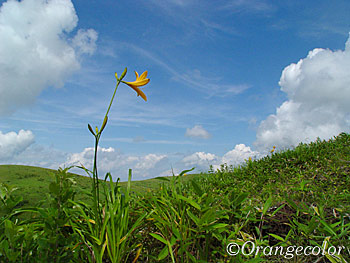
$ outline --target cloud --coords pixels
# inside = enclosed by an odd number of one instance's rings
[[[255,158],[259,158],[263,155],[256,151],[252,151],[250,147],[243,144],[239,144],[234,147],[234,149],[226,153],[221,157],[211,153],[199,152],[194,153],[190,155],[184,157],[181,162],[188,168],[191,167],[196,167],[196,171],[207,172],[210,168],[211,164],[213,166],[214,170],[219,169],[222,164],[233,165],[231,166],[236,166],[242,163],[250,157]]]
[[[126,181],[128,177],[128,170],[132,168],[133,176],[133,180],[141,180],[161,175],[161,172],[169,169],[171,165],[169,163],[166,155],[153,154],[153,153],[142,156],[130,155],[124,154],[111,147],[108,148],[98,147],[98,169],[100,178],[103,178],[107,172],[111,172],[113,178],[115,181],[118,177]],[[94,150],[93,146],[85,149],[82,152],[78,153],[69,154],[66,161],[60,165],[62,166],[81,165],[81,164],[91,170],[93,164]]]
[[[19,130],[18,134],[15,132],[11,132],[4,134],[0,131],[0,161],[7,161],[12,158],[21,153],[25,150],[32,144],[34,143],[34,135],[31,131]]]
[[[91,29],[85,31],[81,30],[70,40],[67,35],[77,26],[78,18],[75,12],[73,4],[70,0],[24,0],[22,1],[8,1],[2,4],[0,11],[0,37],[1,41],[0,50],[0,77],[1,81],[0,86],[0,115],[6,115],[11,113],[20,107],[33,103],[42,90],[50,86],[59,87],[63,86],[64,82],[72,73],[80,68],[79,55],[86,53],[92,54],[95,48],[95,42],[97,38],[97,33]]]
[[[82,29],[79,29],[76,35],[73,39],[72,41],[73,45],[79,52],[80,53],[86,53],[91,55],[95,52],[96,48],[96,43],[98,36],[97,32],[95,30],[91,29],[86,30]]]
[[[328,49],[317,48],[309,52],[306,58],[302,59],[297,63],[292,63],[283,70],[279,83],[281,90],[287,94],[288,100],[276,109],[276,113],[269,116],[266,120],[262,121],[257,131],[257,139],[254,144],[261,150],[270,148],[274,145],[284,148],[298,145],[301,142],[307,142],[314,141],[318,137],[321,139],[328,139],[340,133],[349,131],[350,115],[350,76],[349,72],[350,64],[350,37],[347,42],[344,50],[332,51]]]
[[[208,95],[208,97],[223,97],[228,96],[237,95],[242,93],[251,87],[249,84],[237,84],[229,83],[231,84],[223,83],[222,79],[218,77],[208,77],[207,74],[202,74],[200,70],[197,69],[189,70],[186,73],[182,68],[181,72],[174,68],[170,66],[156,55],[144,49],[132,44],[123,42],[114,43],[114,46],[118,45],[119,48],[134,52],[152,61],[157,64],[165,70],[171,75],[171,79],[178,82],[186,85],[191,88]]]
[[[8,159],[2,160],[0,158],[0,162],[2,162],[5,164],[9,164],[24,165],[35,166],[57,170],[61,164],[65,161],[67,157],[67,153],[50,147],[40,145],[33,143],[28,147],[24,150],[15,154]]]
[[[132,141],[132,142],[136,143],[145,142],[146,141],[143,136],[137,136],[133,138]]]
[[[200,125],[196,125],[192,128],[187,128],[186,131],[185,136],[188,137],[196,138],[209,139],[211,136],[208,131],[207,131]]]
[[[142,180],[159,176],[170,176],[174,173],[178,175],[181,171],[195,167],[195,172],[207,172],[212,164],[215,170],[219,168],[221,164],[233,165],[237,165],[243,162],[250,157],[255,158],[262,157],[259,153],[252,150],[243,144],[239,144],[234,147],[234,149],[221,156],[210,153],[198,152],[188,155],[180,153],[170,154],[160,154],[150,153],[142,155],[137,155],[125,154],[111,147],[106,148],[102,147],[98,147],[98,167],[99,177],[103,179],[107,172],[110,172],[114,180],[120,177],[122,181],[128,180],[128,170],[132,169],[133,180]],[[37,166],[56,170],[59,167],[65,167],[77,165],[83,165],[88,169],[92,170],[94,154],[94,147],[84,148],[81,152],[69,153],[45,146],[34,143],[34,135],[29,131],[25,131],[21,130],[18,134],[12,132],[5,134],[0,133],[0,163]],[[71,172],[83,175],[88,176],[81,168],[72,167]]]
[[[125,154],[118,151],[111,147],[108,148],[98,147],[98,159],[99,175],[102,179],[106,173],[110,171],[115,181],[118,177],[125,181],[128,177],[128,170],[132,168],[133,180],[142,180],[159,176],[169,176],[173,173],[178,174],[183,170],[195,167],[195,172],[206,172],[210,169],[210,165],[213,165],[214,169],[220,168],[220,165],[225,163],[228,165],[239,165],[250,157],[257,158],[263,156],[259,153],[251,150],[251,148],[243,144],[239,144],[222,156],[218,156],[212,153],[200,152],[196,152],[188,155],[180,154],[159,154],[151,153],[143,155],[135,155]],[[94,147],[89,147],[78,153],[69,154],[65,162],[59,166],[65,166],[78,165],[82,164],[89,169],[92,168],[94,153]],[[73,171],[82,173],[78,169]]]
[[[226,153],[222,158],[221,162],[230,165],[236,165],[241,163],[248,159],[250,158],[248,157],[258,157],[261,155],[256,151],[252,151],[250,147],[243,144],[237,144],[234,149]]]
[[[269,13],[274,12],[276,8],[270,4],[265,1],[249,0],[231,0],[226,3],[222,8],[222,9],[226,9],[234,12],[245,13],[255,13],[253,14],[260,13]]]
[[[207,93],[211,97],[223,97],[231,95],[237,95],[242,93],[251,87],[247,84],[223,84],[219,77],[208,77],[203,75],[199,69],[195,69],[188,72],[189,73],[178,74],[173,77],[174,80],[184,83],[201,92]]]
[[[214,154],[202,152],[197,152],[183,158],[182,162],[186,164],[184,165],[191,166],[197,166],[201,167],[205,166],[209,168],[209,166],[213,164],[218,162],[219,158]]]

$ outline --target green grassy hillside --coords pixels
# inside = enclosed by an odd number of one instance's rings
[[[0,165],[0,183],[4,183],[19,189],[13,193],[15,196],[21,195],[23,198],[22,206],[35,206],[38,202],[42,200],[49,191],[49,184],[55,180],[55,174],[57,174],[57,170],[38,167],[19,165]],[[89,200],[89,197],[83,191],[91,191],[91,179],[88,177],[75,174],[72,174],[76,183],[75,187],[78,191],[76,198],[85,202]],[[146,179],[148,180],[136,181],[132,181],[131,186],[131,190],[135,192],[143,192],[156,189],[163,181],[156,179]],[[194,174],[190,174],[185,177],[181,177],[184,182],[196,176]],[[127,182],[121,182],[120,185],[123,189],[126,187]]]
[[[161,262],[344,262],[350,262],[350,134],[343,133],[328,141],[318,140],[309,144],[301,144],[293,149],[281,151],[277,148],[267,156],[258,160],[248,160],[238,167],[222,165],[221,169],[203,174],[131,182],[131,193],[126,187],[126,183],[121,183],[122,192],[113,183],[105,192],[106,199],[99,204],[103,212],[95,213],[88,197],[81,190],[91,191],[91,178],[74,175],[75,184],[72,192],[69,183],[64,187],[51,186],[48,208],[44,206],[32,209],[30,216],[36,215],[28,221],[17,218],[17,207],[0,220],[0,230],[5,234],[0,235],[0,259],[16,258],[35,259],[45,257],[51,261],[59,258],[68,262],[87,262],[91,246],[95,247],[96,251],[103,251],[105,243],[111,250],[117,246],[121,252],[120,257],[127,262]],[[0,182],[20,188],[14,193],[23,197],[22,206],[34,205],[49,193],[49,184],[54,181],[56,171],[34,167],[1,165],[0,170]],[[324,245],[344,248],[339,257],[330,254],[300,255],[292,254],[293,258],[287,258],[285,254],[266,255],[261,251],[256,254],[229,256],[226,247],[233,242],[242,246],[246,241],[253,242],[255,246],[308,247],[312,246],[320,249]],[[112,255],[105,252],[102,262],[109,262]],[[100,228],[97,220],[106,221],[107,228]],[[70,181],[62,173],[61,183]],[[116,236],[127,243],[113,241]],[[76,190],[75,203],[70,198]],[[12,204],[10,197],[2,198]]]

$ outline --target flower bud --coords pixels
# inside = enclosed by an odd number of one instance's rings
[[[103,122],[100,132],[101,134],[104,129],[107,123],[108,119],[108,118],[106,115]]]
[[[91,126],[89,125],[91,124],[88,124],[88,128],[93,135],[95,136],[95,134]]]
[[[121,79],[123,79],[125,76],[127,72],[127,68],[125,68],[120,78]]]

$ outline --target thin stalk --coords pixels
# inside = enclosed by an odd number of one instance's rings
[[[101,134],[97,134],[95,138],[95,149],[94,158],[93,177],[93,195],[95,200],[94,202],[96,218],[98,219],[98,220],[97,224],[99,228],[101,225],[102,219],[100,211],[100,205],[99,207],[100,202],[99,197],[99,184],[97,168],[97,160],[98,146],[100,135]]]
[[[97,161],[98,145],[99,141],[102,131],[103,127],[101,126],[100,132],[98,132],[95,136],[95,150],[94,154],[93,175],[93,187],[92,187],[94,202],[95,217],[98,222],[96,222],[98,226],[97,233],[99,233],[101,225],[102,225],[102,215],[100,207],[99,183],[97,167]],[[105,120],[107,117],[109,112],[115,96],[118,87],[124,76],[123,76],[119,79],[117,79],[117,84],[110,102],[109,106],[105,115]]]
[[[109,106],[105,115],[105,117],[107,117],[113,101],[118,87],[120,83],[122,80],[122,79],[123,78],[117,80],[117,82],[116,87],[110,102]]]

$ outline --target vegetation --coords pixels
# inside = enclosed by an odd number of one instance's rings
[[[21,207],[30,207],[37,206],[38,204],[46,194],[48,190],[48,186],[55,178],[55,177],[59,172],[55,170],[38,167],[19,165],[0,165],[0,182],[18,188],[13,194],[16,197],[22,196],[23,198],[22,202],[20,203]],[[91,188],[91,182],[90,177],[69,173],[76,183],[72,186],[77,192],[76,199],[86,202],[90,202],[90,198],[88,192]],[[142,193],[157,189],[163,181],[154,178],[140,181],[131,181],[131,188],[133,192]],[[183,181],[187,181],[198,175],[193,174],[189,174],[181,179]],[[120,187],[125,190],[127,186],[127,182],[119,182]],[[101,182],[103,185],[103,180]]]
[[[148,83],[147,71],[140,76],[136,73],[136,82],[123,82],[126,71],[120,77],[116,76],[118,82],[101,128],[88,126],[95,139],[95,151],[93,171],[81,166],[91,177],[85,178],[68,173],[70,168],[60,169],[50,177],[45,170],[33,167],[27,178],[19,171],[22,167],[1,166],[0,203],[0,262],[272,262],[350,262],[350,184],[349,167],[350,135],[343,133],[328,141],[318,140],[309,144],[301,144],[294,149],[278,152],[273,149],[269,155],[259,160],[248,160],[239,167],[222,165],[221,169],[197,176],[184,176],[193,169],[181,172],[178,176],[156,178],[151,182],[155,190],[135,191],[131,179],[133,171],[129,170],[128,182],[123,185],[119,181],[113,182],[111,174],[107,173],[103,181],[98,180],[97,165],[97,153],[99,138],[107,123],[109,110],[119,83],[130,85],[145,101],[145,96],[138,87]],[[27,198],[30,193],[33,199],[40,197],[41,201],[31,207]],[[33,194],[34,178],[43,184],[37,184],[37,195]],[[87,184],[91,185],[91,191],[86,191]],[[23,184],[25,179],[32,183]]]
[[[110,215],[120,216],[121,206],[127,206],[128,222],[121,222],[121,218],[114,218],[116,227],[102,237],[101,245],[119,242],[127,235],[130,241],[120,248],[120,252],[112,252],[114,247],[106,245],[100,259],[104,262],[113,262],[113,253],[122,255],[116,262],[132,262],[136,259],[140,262],[244,262],[250,260],[259,260],[285,262],[349,262],[349,252],[345,249],[338,257],[328,255],[307,256],[303,255],[287,259],[280,255],[266,255],[262,252],[248,256],[241,255],[229,256],[226,250],[227,244],[232,242],[242,244],[249,239],[259,246],[322,246],[324,241],[328,240],[328,246],[343,246],[350,249],[350,187],[349,167],[350,135],[343,133],[329,141],[318,141],[308,144],[301,144],[294,149],[274,153],[259,160],[249,160],[239,167],[230,167],[223,165],[220,170],[202,174],[180,182],[187,177],[183,173],[177,176],[149,180],[150,189],[145,191],[133,191],[132,184],[108,181],[102,196],[110,198],[109,207],[104,205],[108,202],[101,200],[103,220],[111,220]],[[87,216],[92,207],[77,197],[82,196],[89,197],[82,186],[92,183],[90,178],[70,174],[67,169],[60,169],[54,173],[46,169],[32,167],[12,166],[1,166],[1,205],[2,217],[0,223],[0,261],[9,262],[93,262],[93,250],[87,240],[93,236],[89,229],[94,225],[93,219]],[[35,185],[41,192],[41,197],[47,196],[42,203],[30,208],[22,200],[32,193]],[[113,240],[110,236],[121,226],[125,226],[125,231]],[[13,179],[10,183],[4,174],[7,170]],[[32,180],[32,184],[20,184],[23,179]],[[32,216],[20,220],[19,215],[24,213]],[[16,192],[10,185],[24,189]],[[33,199],[39,199],[39,194],[32,194]],[[43,186],[39,188],[38,182],[42,182]]]

